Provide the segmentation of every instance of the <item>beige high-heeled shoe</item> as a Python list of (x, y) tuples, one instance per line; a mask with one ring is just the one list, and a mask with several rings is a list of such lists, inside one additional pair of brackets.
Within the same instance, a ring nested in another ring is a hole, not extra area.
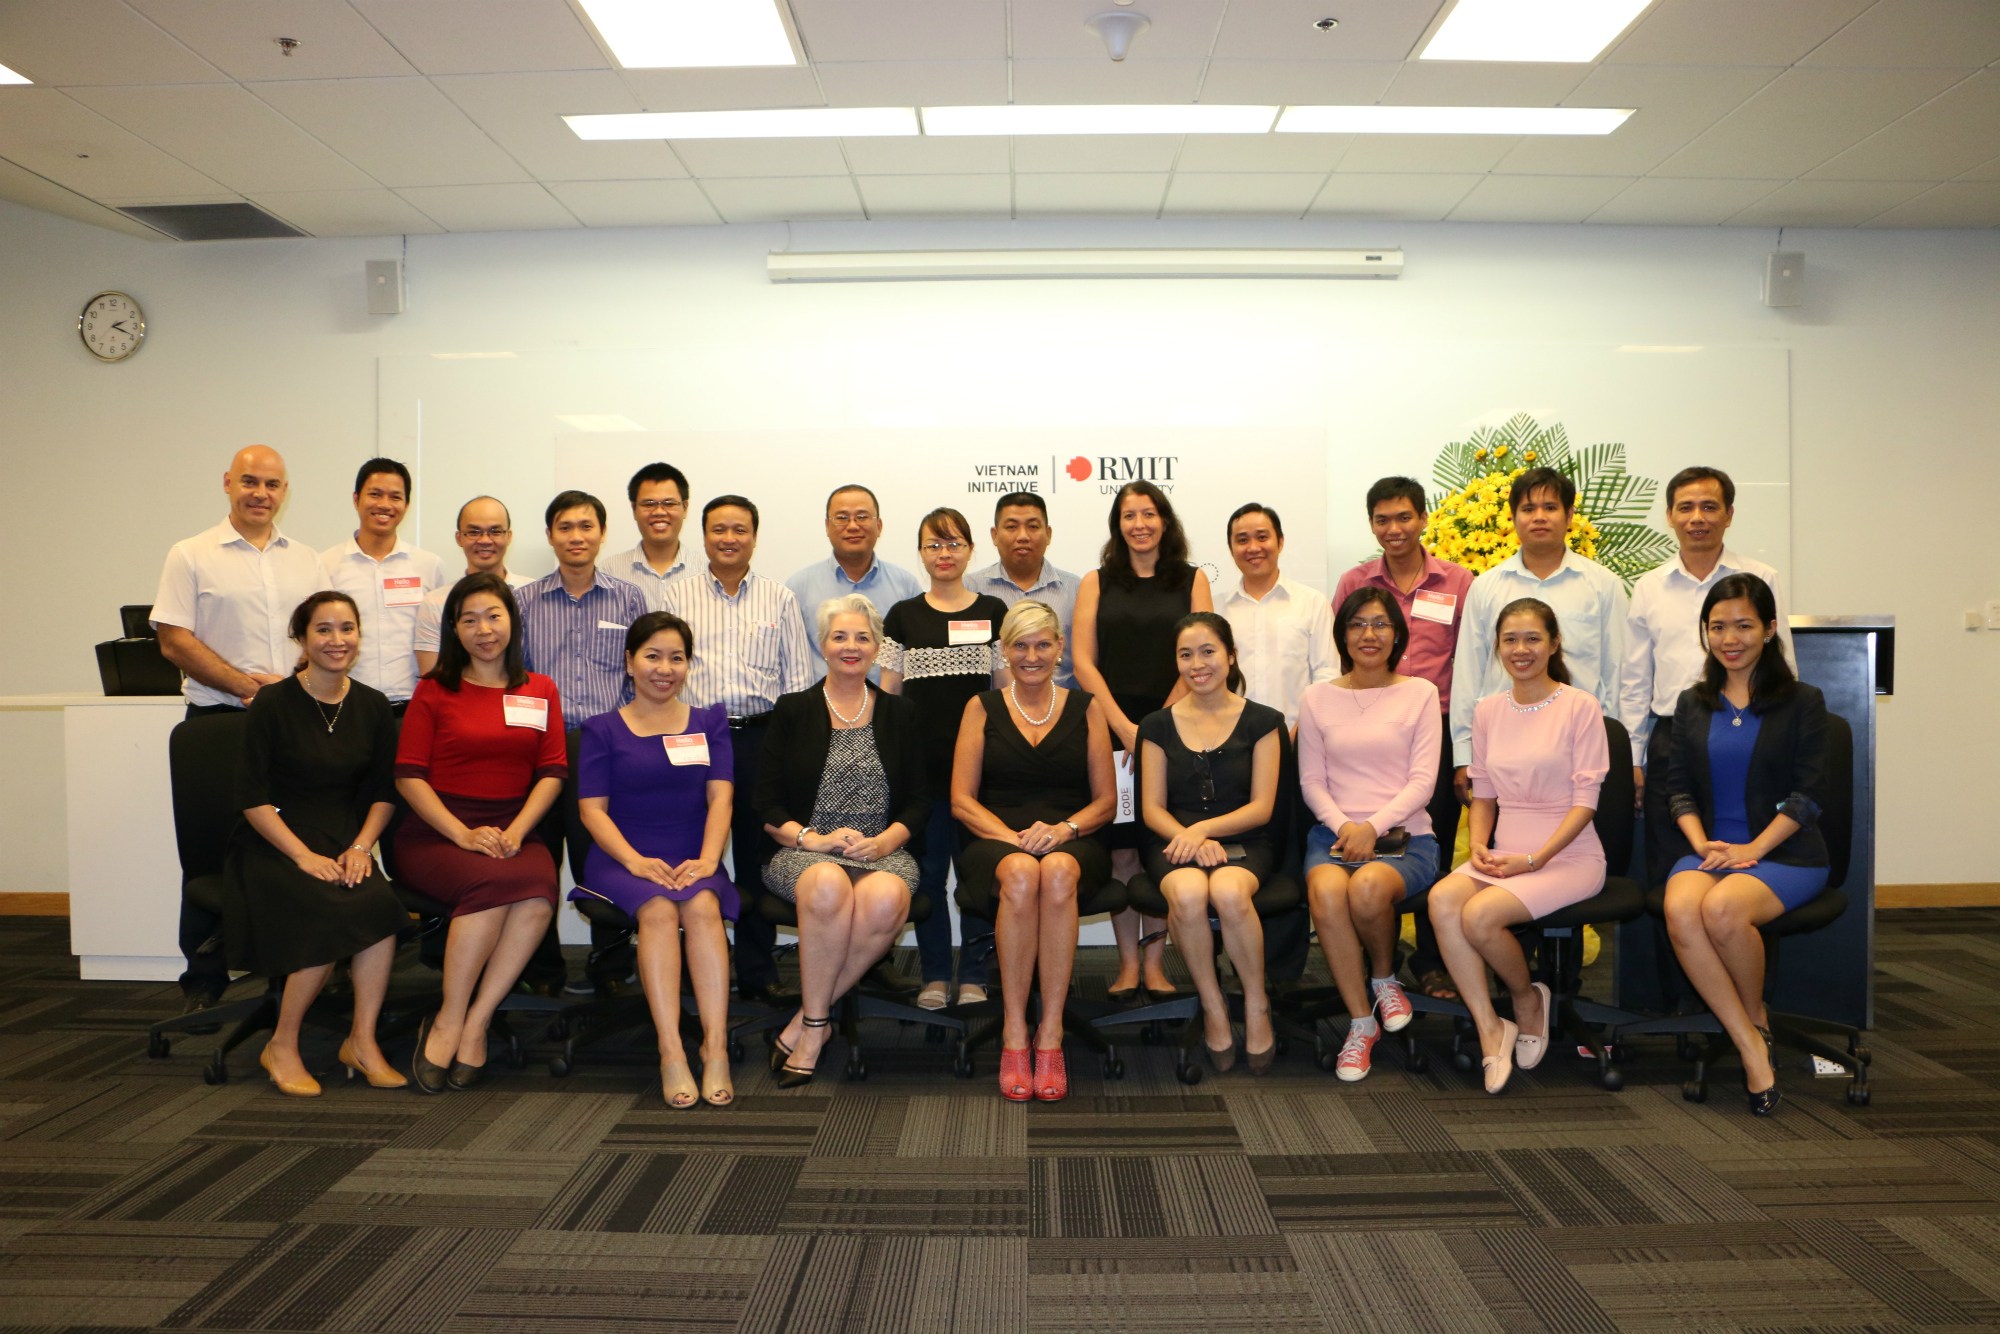
[(308, 1073), (295, 1078), (281, 1078), (270, 1059), (269, 1046), (259, 1052), (258, 1062), (265, 1071), (270, 1081), (283, 1095), (294, 1097), (319, 1097), (322, 1092), (321, 1085)]
[(337, 1059), (347, 1070), (346, 1080), (351, 1083), (357, 1075), (365, 1078), (370, 1087), (381, 1089), (398, 1089), (408, 1086), (408, 1078), (395, 1070), (384, 1061), (378, 1066), (365, 1066), (353, 1055), (351, 1039), (344, 1041), (339, 1049)]

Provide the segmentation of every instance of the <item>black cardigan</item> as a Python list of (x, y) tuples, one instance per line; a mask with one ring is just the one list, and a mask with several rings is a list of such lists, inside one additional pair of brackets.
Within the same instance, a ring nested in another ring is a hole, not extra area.
[[(1746, 783), (1746, 817), (1754, 840), (1779, 812), (1799, 821), (1800, 829), (1768, 854), (1767, 859), (1781, 864), (1813, 867), (1830, 865), (1828, 849), (1818, 826), (1828, 713), (1821, 690), (1800, 681), (1785, 699), (1760, 716), (1760, 730), (1753, 747)], [(1676, 707), (1668, 777), (1669, 810), (1676, 822), (1682, 814), (1697, 813), (1712, 838), (1716, 824), (1708, 747), (1709, 730), (1714, 712), (1691, 687), (1680, 694)]]
[[(811, 822), (833, 730), (821, 681), (801, 691), (780, 696), (767, 724), (753, 801), (761, 818), (769, 826), (780, 828), (789, 821)], [(874, 737), (889, 788), (888, 823), (901, 823), (910, 831), (912, 853), (927, 824), (931, 799), (927, 781), (920, 721), (909, 700), (882, 691), (871, 683)]]

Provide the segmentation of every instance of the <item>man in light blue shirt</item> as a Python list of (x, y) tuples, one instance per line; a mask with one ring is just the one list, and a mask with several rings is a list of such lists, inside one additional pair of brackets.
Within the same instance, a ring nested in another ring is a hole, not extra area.
[(1063, 631), (1063, 647), (1056, 678), (1058, 686), (1074, 688), (1070, 642), (1079, 577), (1047, 562), (1046, 553), (1053, 535), (1043, 497), (1027, 491), (1002, 495), (996, 503), (992, 537), (999, 560), (966, 576), (966, 586), (974, 592), (995, 596), (1011, 607), (1025, 598), (1042, 602), (1056, 613)]
[[(832, 549), (830, 557), (793, 573), (784, 583), (797, 601), (810, 656), (809, 668), (814, 680), (824, 677), (826, 668), (817, 640), (815, 619), (819, 605), (832, 598), (858, 593), (867, 598), (884, 617), (895, 603), (922, 594), (923, 586), (910, 571), (877, 559), (874, 552), (884, 528), (876, 496), (866, 485), (846, 484), (833, 491), (827, 499), (825, 527)], [(880, 673), (871, 669), (871, 681)]]
[(1496, 618), (1505, 605), (1523, 596), (1541, 599), (1556, 612), (1563, 661), (1569, 666), (1573, 687), (1596, 697), (1604, 713), (1617, 716), (1628, 599), (1620, 578), (1599, 564), (1568, 549), (1566, 536), (1575, 506), (1575, 483), (1552, 468), (1533, 468), (1514, 480), (1508, 503), (1521, 549), (1473, 581), (1469, 589), (1453, 669), (1450, 715), (1455, 782), (1461, 801), (1470, 800), (1466, 768), (1470, 764), (1474, 710), (1479, 699), (1509, 687), (1509, 677), (1495, 656)]
[(639, 588), (650, 612), (664, 610), (663, 591), (666, 585), (687, 572), (688, 566), (680, 539), (689, 500), (688, 482), (684, 474), (671, 464), (656, 461), (639, 469), (628, 482), (627, 494), (641, 542), (606, 559), (603, 565), (610, 574)]

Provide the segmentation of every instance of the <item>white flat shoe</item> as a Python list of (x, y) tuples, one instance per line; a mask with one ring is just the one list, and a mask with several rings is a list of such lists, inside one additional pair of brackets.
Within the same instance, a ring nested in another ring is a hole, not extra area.
[(1502, 1020), (1503, 1032), (1500, 1055), (1483, 1057), (1482, 1061), (1485, 1091), (1490, 1095), (1497, 1095), (1504, 1092), (1511, 1078), (1514, 1064), (1512, 1055), (1515, 1042), (1519, 1035), (1519, 1028), (1512, 1020)]
[(1513, 1043), (1514, 1063), (1518, 1068), (1525, 1070), (1534, 1069), (1546, 1053), (1552, 1014), (1552, 998), (1550, 990), (1546, 984), (1536, 982), (1531, 985), (1541, 996), (1544, 1013), (1538, 1034), (1521, 1033)]
[(923, 985), (915, 1002), (919, 1008), (929, 1011), (943, 1010), (949, 1002), (949, 984), (943, 981), (931, 981)]
[(982, 1003), (988, 999), (988, 995), (984, 987), (979, 984), (968, 983), (960, 986), (958, 991), (957, 1000), (958, 1005), (968, 1005)]

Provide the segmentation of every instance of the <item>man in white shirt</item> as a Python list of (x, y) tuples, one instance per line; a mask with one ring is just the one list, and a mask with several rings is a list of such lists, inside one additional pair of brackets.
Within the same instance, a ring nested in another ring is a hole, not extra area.
[(1734, 516), (1735, 485), (1726, 473), (1708, 466), (1691, 466), (1677, 473), (1666, 485), (1666, 517), (1679, 545), (1678, 557), (1646, 573), (1635, 583), (1627, 619), (1627, 644), (1621, 675), (1618, 713), (1631, 735), (1636, 797), (1645, 817), (1647, 869), (1651, 884), (1662, 884), (1674, 860), (1688, 850), (1668, 811), (1664, 785), (1677, 696), (1701, 677), (1706, 657), (1699, 625), (1701, 607), (1709, 589), (1727, 574), (1754, 574), (1771, 586), (1778, 614), (1778, 632), (1787, 660), (1793, 660), (1787, 601), (1781, 577), (1773, 567), (1727, 549), (1724, 540)]
[(975, 592), (995, 596), (1011, 607), (1025, 598), (1040, 601), (1056, 612), (1063, 634), (1063, 647), (1055, 682), (1065, 688), (1073, 687), (1071, 635), (1079, 577), (1048, 562), (1045, 557), (1053, 535), (1044, 498), (1032, 492), (1012, 492), (998, 498), (991, 535), (998, 557), (995, 563), (966, 575), (966, 586)]
[(385, 694), (399, 715), (407, 705), (416, 683), (414, 636), (421, 603), (443, 582), (443, 565), (434, 553), (400, 543), (399, 528), (407, 512), (412, 491), (409, 470), (399, 461), (378, 457), (363, 463), (357, 473), (353, 502), (360, 524), (351, 538), (322, 553), (319, 559), (331, 586), (353, 597), (361, 618), (361, 649), (351, 675)]
[[(328, 585), (315, 552), (278, 532), (275, 521), (289, 488), (284, 461), (274, 449), (257, 444), (236, 453), (223, 478), (230, 513), (216, 527), (176, 543), (167, 555), (151, 615), (163, 655), (183, 672), (187, 717), (243, 710), (264, 686), (279, 682), (292, 671), (300, 650), (289, 637), (290, 616), (304, 599)], [(216, 1002), (229, 979), (217, 937), (220, 918), (182, 899), (179, 929), (180, 946), (189, 966), (180, 979), (190, 1012)]]
[(1282, 711), (1295, 733), (1301, 696), (1308, 685), (1332, 680), (1340, 673), (1332, 635), (1332, 615), (1328, 600), (1316, 590), (1281, 575), (1279, 562), (1284, 548), (1282, 524), (1276, 510), (1255, 502), (1238, 507), (1227, 523), (1229, 550), (1241, 577), (1237, 587), (1220, 600), (1218, 608), (1231, 625), (1248, 698)]
[(1508, 502), (1521, 549), (1471, 582), (1454, 663), (1450, 708), (1455, 785), (1462, 803), (1468, 803), (1473, 714), (1478, 700), (1507, 687), (1509, 679), (1495, 656), (1496, 618), (1502, 608), (1518, 598), (1534, 597), (1548, 604), (1557, 616), (1562, 656), (1572, 675), (1572, 687), (1595, 696), (1606, 714), (1617, 715), (1619, 679), (1622, 667), (1627, 597), (1621, 580), (1603, 566), (1568, 549), (1566, 535), (1574, 513), (1575, 483), (1552, 468), (1532, 468), (1514, 480)]
[(653, 462), (639, 469), (628, 482), (627, 494), (640, 541), (635, 547), (616, 553), (602, 563), (608, 574), (638, 586), (650, 611), (664, 610), (664, 585), (688, 571), (687, 559), (681, 545), (681, 531), (688, 511), (689, 490), (687, 478), (678, 468), (663, 462)]
[[(922, 594), (924, 586), (907, 570), (876, 558), (876, 547), (884, 530), (879, 503), (871, 489), (861, 484), (845, 484), (832, 492), (826, 502), (825, 530), (832, 549), (829, 558), (798, 570), (784, 581), (798, 605), (809, 654), (809, 669), (813, 680), (825, 676), (826, 666), (817, 641), (816, 618), (819, 605), (832, 598), (857, 593), (866, 597), (884, 617), (895, 603)], [(879, 678), (879, 668), (871, 670), (870, 681)]]
[[(463, 504), (457, 516), (454, 539), (465, 558), (464, 575), (491, 573), (501, 576), (511, 588), (517, 589), (531, 581), (508, 570), (505, 563), (511, 544), (511, 516), (503, 503), (492, 496), (479, 496)], [(428, 595), (418, 610), (413, 636), (414, 656), (418, 676), (428, 674), (436, 665), (440, 643), (442, 613), (455, 579), (441, 584)]]

